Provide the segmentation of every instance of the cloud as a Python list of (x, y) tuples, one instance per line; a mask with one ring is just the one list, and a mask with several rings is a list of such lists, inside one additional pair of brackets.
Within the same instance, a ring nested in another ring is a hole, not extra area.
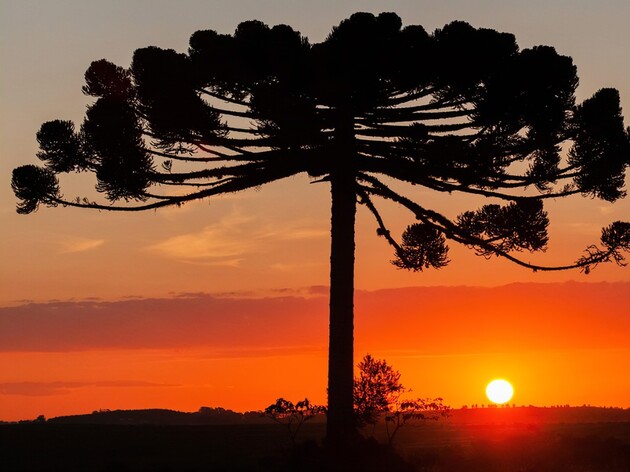
[(213, 262), (218, 265), (237, 265), (240, 260), (240, 256), (252, 249), (252, 243), (245, 240), (231, 240), (225, 236), (224, 231), (213, 227), (206, 227), (202, 231), (195, 233), (181, 235), (170, 238), (149, 247), (149, 250), (154, 251), (168, 257), (188, 261), (194, 261), (205, 260), (209, 262)]
[(233, 356), (228, 351), (237, 347), (242, 352), (248, 350), (256, 351), (264, 348), (285, 346), (290, 338), (292, 345), (324, 345), (326, 341), (327, 318), (325, 309), (327, 302), (323, 297), (304, 298), (295, 296), (255, 298), (246, 296), (238, 298), (203, 294), (186, 294), (186, 296), (173, 298), (127, 299), (113, 302), (95, 301), (56, 301), (0, 308), (0, 351), (8, 352), (15, 351), (55, 352), (103, 349), (147, 349), (205, 347), (220, 355)]
[(325, 285), (318, 285), (314, 286), (309, 287), (309, 293), (313, 294), (314, 295), (326, 295), (330, 292), (330, 287)]
[(223, 359), (246, 358), (258, 358), (279, 357), (292, 356), (316, 353), (323, 354), (327, 351), (324, 342), (316, 345), (290, 345), (254, 347), (250, 346), (237, 346), (214, 350), (209, 350), (199, 354), (193, 354), (190, 358), (199, 359)]
[(241, 256), (245, 253), (250, 251), (253, 245), (249, 238), (238, 237), (242, 232), (242, 228), (252, 221), (252, 217), (245, 217), (236, 212), (215, 223), (204, 227), (201, 231), (173, 236), (148, 247), (149, 250), (170, 258), (191, 262), (198, 262), (202, 261), (218, 265), (238, 265)]
[[(69, 352), (110, 349), (201, 349), (213, 357), (257, 357), (280, 355), (325, 348), (328, 340), (328, 289), (322, 286), (293, 291), (267, 292), (268, 296), (244, 293), (212, 295), (200, 293), (189, 293), (167, 298), (126, 299), (112, 302), (92, 300), (33, 303), (0, 308), (0, 352)], [(630, 335), (630, 318), (625, 307), (630, 306), (630, 282), (608, 283), (515, 284), (492, 288), (470, 287), (419, 287), (355, 292), (355, 337), (358, 348), (369, 350), (404, 350), (420, 355), (436, 355), (518, 351), (551, 348), (612, 348), (626, 345)]]
[(585, 234), (591, 236), (591, 240), (593, 236), (597, 237), (603, 225), (595, 222), (575, 222), (573, 223), (569, 223), (564, 226), (570, 228), (570, 231), (575, 234)]
[(301, 262), (303, 263), (274, 263), (269, 266), (269, 269), (274, 271), (281, 272), (293, 272), (297, 271), (304, 272), (308, 271), (310, 269), (317, 268), (321, 266), (321, 262), (313, 262), (307, 263)]
[(315, 227), (309, 224), (301, 223), (295, 223), (279, 225), (270, 223), (263, 224), (257, 219), (253, 217), (246, 217), (236, 212), (215, 223), (206, 226), (200, 231), (173, 236), (146, 248), (161, 255), (185, 262), (208, 265), (237, 267), (246, 257), (265, 252), (271, 245), (291, 241), (295, 241), (328, 238), (328, 230)]
[(606, 216), (614, 214), (617, 208), (611, 205), (599, 205), (598, 208), (601, 214)]
[(258, 239), (272, 239), (280, 241), (286, 241), (327, 238), (329, 235), (329, 230), (325, 229), (309, 227), (301, 227), (298, 225), (288, 225), (281, 229), (268, 230), (257, 235)]
[(81, 382), (65, 382), (61, 381), (47, 382), (18, 382), (0, 383), (0, 395), (39, 396), (66, 395), (77, 389), (90, 387), (107, 388), (139, 388), (154, 387), (176, 387), (179, 385), (158, 383), (145, 381), (130, 381), (121, 380), (117, 381)]
[(76, 253), (88, 251), (98, 248), (106, 242), (104, 239), (97, 239), (75, 238), (59, 243), (61, 247), (60, 254)]

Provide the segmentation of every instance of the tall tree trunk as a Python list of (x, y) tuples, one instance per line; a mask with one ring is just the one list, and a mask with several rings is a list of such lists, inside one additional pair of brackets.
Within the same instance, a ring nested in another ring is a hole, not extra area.
[(353, 336), (354, 253), (355, 249), (354, 233), (355, 227), (356, 201), (355, 178), (352, 171), (346, 169), (331, 175), (331, 195), (332, 199), (331, 220), (330, 322), (329, 329), (328, 409), (327, 438), (331, 446), (339, 445), (343, 447), (356, 433), (353, 408), (353, 383), (354, 379)]

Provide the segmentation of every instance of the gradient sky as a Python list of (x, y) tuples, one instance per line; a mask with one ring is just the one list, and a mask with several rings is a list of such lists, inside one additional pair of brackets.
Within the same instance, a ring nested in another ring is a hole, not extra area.
[[(607, 85), (619, 88), (626, 116), (630, 116), (630, 3), (626, 0), (348, 1), (191, 1), (65, 1), (0, 0), (0, 366), (0, 420), (83, 412), (101, 408), (160, 407), (194, 409), (204, 405), (243, 409), (263, 408), (279, 395), (325, 401), (326, 287), (328, 275), (329, 194), (326, 184), (311, 185), (304, 175), (245, 193), (144, 214), (111, 214), (72, 209), (43, 209), (30, 216), (17, 216), (9, 176), (15, 166), (37, 162), (35, 134), (42, 122), (57, 118), (81, 121), (88, 99), (80, 92), (84, 71), (92, 60), (105, 58), (126, 67), (135, 48), (154, 45), (185, 51), (190, 34), (201, 28), (231, 33), (239, 22), (256, 18), (271, 24), (288, 23), (316, 42), (322, 40), (334, 25), (356, 11), (395, 11), (406, 24), (422, 24), (429, 32), (455, 19), (514, 33), (521, 48), (545, 43), (572, 57), (578, 68), (580, 101)], [(357, 355), (370, 351), (391, 361), (418, 395), (439, 395), (454, 406), (483, 402), (483, 386), (493, 376), (513, 377), (517, 404), (589, 403), (630, 407), (630, 385), (622, 366), (629, 364), (630, 269), (599, 266), (589, 277), (577, 272), (536, 274), (497, 260), (488, 261), (452, 246), (450, 267), (423, 273), (403, 273), (389, 264), (391, 253), (369, 216), (359, 208), (357, 228)], [(580, 198), (549, 203), (551, 241), (548, 252), (526, 257), (533, 262), (555, 264), (575, 260), (587, 245), (598, 240), (600, 228), (614, 220), (630, 220), (630, 198), (614, 204)], [(482, 205), (482, 200), (420, 193), (416, 197), (451, 215)], [(410, 222), (402, 210), (385, 205), (383, 213), (395, 234)], [(449, 299), (448, 310), (424, 309), (428, 295), (402, 289), (410, 287), (444, 287), (430, 296), (432, 304)], [(476, 288), (468, 296), (460, 286), (499, 287), (517, 282), (528, 294), (510, 295), (508, 288)], [(82, 181), (65, 192), (88, 194), (90, 185)], [(254, 313), (264, 317), (256, 322), (242, 321)], [(266, 322), (284, 327), (267, 333)], [(399, 303), (410, 309), (386, 309)]]

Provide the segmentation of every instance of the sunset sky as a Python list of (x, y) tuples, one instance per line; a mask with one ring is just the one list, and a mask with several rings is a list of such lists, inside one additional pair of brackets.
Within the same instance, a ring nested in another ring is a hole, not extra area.
[[(630, 126), (630, 3), (626, 0), (568, 0), (316, 1), (216, 0), (56, 1), (0, 0), (0, 401), (0, 421), (90, 412), (100, 408), (168, 408), (192, 411), (204, 406), (219, 406), (240, 411), (264, 408), (279, 396), (325, 403), (330, 201), (328, 184), (311, 184), (307, 176), (299, 176), (252, 191), (154, 212), (119, 214), (64, 208), (43, 208), (29, 216), (17, 215), (9, 178), (15, 166), (38, 163), (35, 135), (42, 122), (59, 118), (81, 122), (89, 98), (81, 94), (84, 73), (91, 61), (103, 58), (127, 67), (136, 48), (152, 45), (184, 51), (191, 33), (204, 28), (230, 34), (241, 20), (258, 19), (270, 24), (288, 23), (315, 42), (323, 40), (333, 26), (356, 11), (395, 11), (405, 24), (422, 24), (429, 32), (455, 19), (515, 34), (521, 49), (544, 43), (573, 58), (580, 78), (578, 102), (604, 87), (617, 87)], [(578, 272), (533, 273), (499, 260), (486, 260), (452, 244), (449, 267), (418, 273), (402, 272), (389, 263), (393, 255), (364, 208), (359, 208), (357, 224), (356, 301), (356, 356), (369, 352), (392, 363), (415, 396), (440, 396), (451, 406), (486, 402), (485, 383), (500, 376), (514, 383), (514, 404), (630, 406), (630, 267), (599, 266), (588, 276)], [(598, 241), (600, 228), (615, 220), (630, 221), (630, 197), (614, 204), (579, 197), (548, 202), (551, 241), (547, 253), (524, 255), (528, 261), (552, 265), (574, 261), (588, 245)], [(486, 204), (482, 199), (434, 194), (419, 189), (413, 197), (451, 216)], [(400, 208), (384, 205), (382, 213), (396, 235), (411, 221)], [(69, 195), (90, 193), (88, 184), (84, 182), (62, 189)]]

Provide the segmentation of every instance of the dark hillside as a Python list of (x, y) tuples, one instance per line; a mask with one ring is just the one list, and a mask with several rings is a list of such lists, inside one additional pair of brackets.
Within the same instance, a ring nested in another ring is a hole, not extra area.
[(546, 407), (525, 406), (515, 407), (502, 407), (490, 406), (482, 408), (465, 408), (454, 410), (448, 421), (454, 424), (539, 424), (580, 423), (601, 423), (630, 422), (630, 409), (616, 408), (607, 408), (587, 406), (573, 407), (568, 406)]
[(90, 414), (57, 417), (49, 419), (48, 423), (61, 424), (128, 425), (212, 425), (249, 424), (270, 424), (269, 420), (263, 417), (262, 413), (256, 412), (239, 413), (221, 408), (201, 407), (199, 411), (190, 413), (163, 409), (129, 410), (104, 410), (96, 411)]
[[(47, 472), (51, 471), (68, 472), (144, 472), (249, 471), (257, 470), (276, 461), (288, 444), (284, 431), (275, 425), (170, 426), (140, 425), (91, 425), (46, 423), (42, 424), (20, 424), (0, 425), (0, 469), (4, 472)], [(313, 433), (323, 435), (322, 429)]]
[[(545, 424), (568, 423), (601, 423), (630, 422), (630, 409), (593, 407), (589, 406), (575, 407), (564, 406), (554, 407), (497, 407), (464, 408), (452, 410), (451, 416), (445, 422), (453, 424)], [(262, 412), (252, 412), (240, 413), (221, 408), (202, 407), (196, 412), (184, 412), (162, 409), (130, 410), (101, 410), (88, 414), (57, 417), (46, 420), (49, 424), (131, 425), (229, 425), (252, 424), (270, 424), (271, 420), (263, 416)], [(326, 420), (323, 416), (312, 421), (318, 422)]]
[[(247, 421), (270, 421), (253, 414), (243, 415), (225, 410), (202, 409), (202, 412), (186, 413), (158, 410), (98, 412), (87, 415), (16, 424), (0, 424), (0, 471), (5, 472), (229, 472), (248, 472), (329, 471), (321, 467), (322, 449), (319, 445), (326, 431), (323, 423), (307, 423), (299, 433), (297, 447), (293, 449), (285, 429), (277, 424), (252, 424)], [(472, 408), (456, 411), (448, 421), (418, 423), (401, 428), (393, 447), (409, 464), (409, 471), (436, 472), (562, 472), (569, 471), (592, 472), (628, 472), (630, 468), (630, 421), (626, 421), (628, 410), (585, 407), (575, 408)], [(233, 421), (239, 418), (239, 424), (147, 424), (148, 421), (201, 421), (204, 412), (206, 421)], [(387, 442), (383, 424), (373, 432), (382, 445)], [(115, 422), (128, 421), (136, 424), (103, 424), (107, 421)], [(372, 467), (370, 472), (383, 472)]]

